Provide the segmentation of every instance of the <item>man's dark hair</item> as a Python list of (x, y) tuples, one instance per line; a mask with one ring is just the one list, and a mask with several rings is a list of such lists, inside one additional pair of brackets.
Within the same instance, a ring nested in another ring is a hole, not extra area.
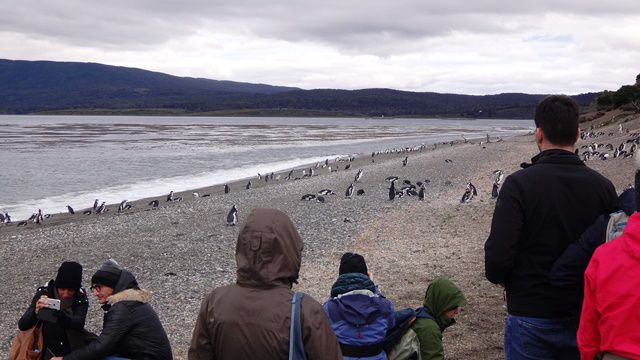
[(573, 145), (577, 140), (579, 108), (576, 102), (570, 97), (563, 95), (553, 95), (545, 98), (537, 105), (534, 120), (537, 128), (541, 129), (546, 139), (554, 145), (564, 146)]

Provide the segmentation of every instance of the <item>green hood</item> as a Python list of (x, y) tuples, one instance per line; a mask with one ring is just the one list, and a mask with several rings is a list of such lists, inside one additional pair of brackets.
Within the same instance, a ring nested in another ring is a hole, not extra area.
[(455, 320), (449, 319), (445, 316), (445, 312), (456, 307), (464, 307), (467, 303), (466, 299), (459, 288), (449, 280), (447, 278), (441, 277), (433, 280), (428, 286), (423, 304), (424, 308), (431, 314), (433, 315), (441, 330), (442, 330), (456, 322)]

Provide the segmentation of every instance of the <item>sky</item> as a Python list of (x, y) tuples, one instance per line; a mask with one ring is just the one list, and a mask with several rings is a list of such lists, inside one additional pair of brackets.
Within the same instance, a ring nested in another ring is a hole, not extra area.
[(174, 75), (298, 87), (305, 89), (330, 88), (344, 89), (387, 88), (410, 91), (484, 95), (511, 92), (542, 94), (560, 93), (569, 94), (615, 90), (626, 84), (632, 84), (640, 71), (640, 0), (620, 0), (608, 2), (592, 0), (387, 0), (268, 0), (109, 0), (1, 0), (0, 5), (0, 59), (92, 62), (145, 69)]

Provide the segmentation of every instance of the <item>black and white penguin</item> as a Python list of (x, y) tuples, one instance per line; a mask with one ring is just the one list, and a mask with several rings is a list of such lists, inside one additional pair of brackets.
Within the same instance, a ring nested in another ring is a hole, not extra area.
[(388, 177), (384, 180), (391, 182), (397, 181), (400, 178), (396, 176), (390, 176)]
[(322, 196), (317, 196), (316, 199), (316, 201), (321, 203), (325, 203), (325, 198)]
[(96, 211), (97, 214), (101, 214), (105, 212), (106, 210), (106, 202), (103, 201)]
[(354, 185), (352, 182), (346, 190), (345, 195), (346, 198), (351, 198), (353, 194), (354, 189)]
[(473, 193), (471, 189), (467, 188), (465, 191), (465, 192), (462, 197), (460, 202), (463, 203), (467, 203), (471, 201), (473, 197)]
[(36, 216), (35, 223), (40, 224), (42, 223), (44, 219), (43, 214), (41, 209), (38, 209), (37, 215)]
[(425, 192), (425, 187), (421, 186), (420, 185), (420, 189), (418, 193), (418, 198), (421, 202), (422, 201), (424, 200)]
[(9, 214), (7, 213), (9, 212), (5, 212), (5, 223), (11, 223), (11, 218)]
[(194, 198), (199, 198), (200, 196), (201, 195), (197, 192), (193, 192), (192, 195)]
[(346, 170), (350, 169), (351, 165), (352, 164), (348, 164), (346, 165), (344, 170)]
[(226, 225), (229, 226), (234, 226), (237, 224), (238, 220), (238, 214), (237, 216), (238, 211), (235, 205), (234, 204), (227, 215), (227, 217), (226, 221), (227, 221)]
[(246, 189), (248, 190), (250, 189), (252, 184), (251, 185), (251, 181), (248, 181), (247, 185), (246, 183)]
[(504, 173), (502, 170), (498, 169), (493, 172), (495, 176), (494, 182), (498, 184), (498, 185), (502, 185), (501, 184), (504, 179)]
[(87, 210), (82, 213), (84, 215), (90, 215), (92, 214), (92, 210)]
[(94, 211), (98, 209), (99, 204), (99, 200), (97, 199), (96, 198), (93, 205), (93, 209)]
[(155, 199), (157, 200), (150, 201), (148, 205), (154, 207), (152, 208), (157, 208), (159, 205), (159, 200)]
[(363, 189), (358, 189), (356, 193), (357, 196), (361, 196), (365, 194), (365, 190)]
[(227, 194), (230, 192), (230, 188), (226, 183), (224, 186), (224, 193)]
[(73, 208), (69, 205), (66, 205), (68, 212), (69, 213), (73, 215), (74, 213), (75, 215), (75, 212)]
[(122, 213), (125, 209), (125, 205), (126, 206), (128, 202), (127, 200), (123, 200), (120, 204), (118, 208), (118, 213)]
[(6, 218), (5, 217), (3, 213), (0, 213), (0, 223), (5, 223)]
[(499, 193), (499, 186), (497, 182), (494, 182), (493, 184), (492, 191), (492, 195), (491, 195), (494, 199), (498, 197)]
[(467, 190), (468, 188), (471, 192), (472, 190), (473, 195), (476, 196), (478, 195), (476, 187), (470, 182), (467, 185)]
[(174, 200), (173, 195), (174, 195), (174, 191), (169, 191), (171, 192), (167, 195), (166, 202), (172, 202)]
[(312, 194), (306, 194), (302, 196), (301, 199), (302, 200), (308, 201), (312, 200), (316, 198), (316, 195)]
[(323, 189), (317, 192), (319, 193), (317, 194), (322, 195), (335, 195), (335, 193), (330, 189)]
[(394, 200), (395, 196), (396, 196), (395, 181), (396, 180), (392, 181), (391, 180), (391, 185), (390, 185), (388, 194), (389, 198), (389, 200)]
[(362, 177), (363, 173), (363, 170), (361, 169), (359, 169), (354, 179), (354, 182), (359, 182)]
[(408, 157), (405, 157), (402, 162), (402, 166), (405, 167), (407, 165), (408, 161)]

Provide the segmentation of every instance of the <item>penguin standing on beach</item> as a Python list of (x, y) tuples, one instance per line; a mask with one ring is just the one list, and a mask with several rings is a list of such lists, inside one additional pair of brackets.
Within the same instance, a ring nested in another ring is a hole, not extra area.
[(408, 157), (405, 157), (402, 162), (402, 166), (405, 167), (406, 167), (406, 166), (408, 163)]
[(345, 197), (350, 199), (351, 198), (352, 198), (353, 193), (354, 189), (354, 185), (355, 184), (351, 183), (348, 188), (347, 188), (345, 193)]
[(249, 190), (250, 189), (252, 184), (251, 185), (251, 181), (248, 181), (247, 185), (246, 186), (246, 190)]
[(11, 223), (11, 218), (9, 214), (7, 213), (9, 212), (5, 212), (5, 218), (4, 222), (8, 224)]
[(157, 200), (150, 201), (148, 205), (154, 207), (152, 208), (157, 208), (159, 205), (159, 200), (155, 199)]
[(420, 186), (420, 189), (418, 193), (418, 198), (420, 201), (424, 201), (425, 193), (425, 188), (424, 186)]
[(126, 208), (128, 202), (127, 200), (123, 200), (120, 204), (118, 208), (118, 213), (122, 213), (125, 209), (125, 206)]
[(101, 214), (105, 212), (106, 210), (106, 202), (103, 201), (96, 211), (97, 214)]
[(174, 191), (169, 191), (171, 192), (167, 195), (166, 202), (172, 202), (174, 200), (173, 195), (174, 195)]
[(502, 170), (498, 169), (493, 172), (495, 176), (494, 182), (499, 186), (502, 182), (504, 178), (504, 173)]
[(362, 177), (363, 173), (363, 170), (361, 169), (359, 169), (354, 179), (354, 182), (359, 182)]
[(93, 205), (93, 209), (95, 212), (98, 208), (99, 204), (99, 200), (97, 199), (96, 198)]
[(5, 218), (4, 214), (0, 212), (0, 223), (5, 223), (6, 218)]
[(497, 182), (494, 182), (493, 185), (492, 189), (492, 193), (491, 195), (493, 199), (496, 199), (498, 197), (499, 193), (499, 186)]
[(388, 194), (389, 198), (389, 200), (394, 200), (395, 196), (396, 196), (395, 181), (396, 180), (392, 180), (390, 185)]
[(75, 212), (73, 208), (69, 205), (66, 205), (68, 212), (68, 213), (73, 215), (74, 213), (75, 215)]
[(224, 186), (224, 193), (227, 194), (230, 192), (230, 188), (226, 183)]
[(235, 205), (234, 204), (227, 215), (227, 221), (226, 225), (229, 226), (234, 226), (237, 224), (238, 220), (238, 214), (237, 216), (238, 211)]

